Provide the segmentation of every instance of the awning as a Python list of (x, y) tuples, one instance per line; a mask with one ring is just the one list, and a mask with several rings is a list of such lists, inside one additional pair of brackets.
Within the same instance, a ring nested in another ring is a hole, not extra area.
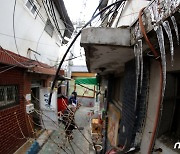
[(75, 79), (75, 84), (82, 84), (93, 85), (97, 85), (97, 79), (95, 78), (79, 78)]
[[(56, 73), (56, 69), (44, 63), (43, 63), (30, 59), (29, 58), (18, 55), (13, 52), (10, 51), (2, 48), (0, 48), (0, 64), (4, 64), (13, 66), (20, 67), (26, 69), (27, 69), (28, 72), (42, 74), (51, 75), (55, 75)], [(60, 70), (59, 76), (60, 75), (64, 75), (64, 70)]]
[(128, 61), (134, 58), (134, 51), (130, 44), (130, 29), (128, 28), (120, 28), (94, 27), (90, 27), (82, 30), (81, 39), (81, 46), (85, 48), (86, 61), (89, 72), (94, 72), (105, 75), (106, 74), (112, 74), (118, 70), (119, 74), (120, 73), (124, 71), (124, 64)]

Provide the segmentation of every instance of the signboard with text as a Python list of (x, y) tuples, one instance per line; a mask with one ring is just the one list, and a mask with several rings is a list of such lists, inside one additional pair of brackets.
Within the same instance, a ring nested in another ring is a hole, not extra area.
[(40, 91), (40, 109), (42, 113), (41, 117), (41, 121), (42, 127), (47, 129), (50, 130), (57, 130), (58, 128), (58, 123), (57, 106), (57, 90), (54, 90), (51, 101), (51, 105), (49, 107), (48, 102), (50, 91), (50, 89), (48, 88), (41, 88)]

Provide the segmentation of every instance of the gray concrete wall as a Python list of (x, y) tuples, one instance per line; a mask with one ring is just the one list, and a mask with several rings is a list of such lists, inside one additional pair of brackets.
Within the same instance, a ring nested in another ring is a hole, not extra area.
[(140, 153), (145, 154), (149, 153), (148, 152), (148, 150), (150, 143), (150, 141), (152, 137), (153, 127), (154, 129), (155, 120), (157, 109), (158, 103), (158, 99), (160, 92), (160, 67), (158, 67), (158, 62), (153, 60), (150, 67), (150, 80), (149, 91), (148, 106), (147, 113), (146, 122), (144, 130), (141, 145), (140, 149), (141, 147)]
[(176, 78), (172, 74), (168, 74), (167, 77), (167, 81), (165, 95), (163, 101), (163, 107), (161, 120), (160, 124), (160, 128), (158, 133), (158, 137), (159, 137), (165, 133), (166, 133), (170, 130), (172, 122), (173, 115), (174, 111), (175, 101), (176, 82)]

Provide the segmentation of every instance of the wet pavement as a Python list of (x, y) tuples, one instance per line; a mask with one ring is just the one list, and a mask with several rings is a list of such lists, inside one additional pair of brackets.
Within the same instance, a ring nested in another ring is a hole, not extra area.
[(39, 152), (39, 154), (50, 154), (48, 153), (55, 154), (94, 154), (94, 152), (92, 149), (92, 141), (90, 135), (90, 121), (89, 123), (90, 118), (88, 114), (93, 108), (91, 107), (87, 107), (81, 106), (75, 115), (75, 123), (76, 123), (78, 127), (82, 127), (84, 128), (83, 130), (79, 130), (77, 129), (73, 130), (73, 140), (69, 141), (65, 138), (64, 126), (61, 122), (59, 130), (55, 131), (54, 130), (45, 144), (44, 144), (42, 148)]

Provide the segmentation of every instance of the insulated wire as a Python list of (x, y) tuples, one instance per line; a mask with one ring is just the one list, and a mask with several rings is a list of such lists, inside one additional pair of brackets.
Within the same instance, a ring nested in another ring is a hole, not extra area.
[[(61, 149), (66, 153), (68, 154), (66, 150), (52, 139), (50, 135), (49, 138), (53, 143), (57, 145), (57, 147)], [(43, 119), (41, 118), (42, 119), (42, 123), (45, 129), (46, 130), (47, 130), (44, 123)], [(54, 122), (52, 119), (45, 115), (47, 117), (52, 121)], [(36, 112), (37, 113), (41, 115), (42, 117), (42, 115), (35, 110)], [(42, 113), (42, 112), (41, 111), (41, 113)]]
[[(63, 144), (62, 145), (59, 145), (60, 143), (57, 143), (51, 138), (51, 136), (49, 136), (49, 138), (53, 143), (56, 144), (58, 148), (62, 149), (66, 153), (68, 154), (67, 151), (63, 148)], [(45, 131), (47, 130), (44, 124), (44, 122), (42, 118), (42, 123), (45, 129)], [(29, 119), (35, 124), (37, 125), (29, 116), (28, 114)], [(35, 113), (40, 114), (42, 116), (40, 113), (38, 113), (38, 111)], [(33, 130), (32, 125), (31, 125), (32, 130)], [(53, 151), (55, 152), (52, 148)], [(54, 121), (51, 119), (51, 120)], [(38, 99), (36, 98), (38, 100)], [(32, 124), (30, 123), (30, 124)], [(69, 149), (67, 148), (69, 150)], [(30, 121), (29, 121), (30, 122)], [(39, 126), (40, 126), (40, 125)], [(49, 134), (48, 134), (49, 135)], [(39, 140), (39, 139), (38, 139)]]
[[(37, 41), (29, 40), (24, 38), (16, 37), (14, 38), (19, 39), (26, 41), (37, 43)], [(11, 35), (3, 33), (0, 32), (0, 34), (5, 36), (12, 37), (14, 36), (12, 35)], [(54, 45), (43, 43), (38, 43), (41, 44), (49, 46), (54, 46)], [(62, 30), (64, 30), (63, 28)]]
[(47, 118), (53, 122), (54, 126), (56, 126), (57, 129), (61, 128), (59, 126), (55, 121), (45, 114), (44, 115), (42, 108), (40, 113), (38, 110), (34, 109), (34, 111), (38, 114), (42, 116), (43, 115)]
[(68, 140), (68, 141), (74, 154), (75, 154), (75, 152), (73, 147), (69, 139)]
[(57, 65), (50, 66), (46, 66), (42, 65), (38, 59), (37, 58), (35, 54), (34, 53), (34, 57), (38, 63), (41, 67), (49, 69), (49, 68), (53, 68)]
[[(101, 25), (103, 23), (105, 19), (109, 16), (109, 14), (113, 12), (112, 9), (116, 6), (112, 6), (114, 7), (110, 9), (109, 7), (108, 11), (109, 10), (106, 14), (106, 11), (104, 11), (101, 15), (101, 16), (96, 23), (97, 24), (101, 19)], [(104, 18), (103, 16), (104, 14)], [(102, 0), (102, 1), (103, 1), (104, 0)], [(95, 14), (95, 13), (94, 12), (94, 14)], [(93, 16), (92, 15), (92, 17), (93, 17)]]
[[(16, 4), (17, 0), (15, 0), (13, 12), (13, 35), (15, 43), (16, 49), (17, 50), (19, 57), (20, 55), (17, 44), (15, 30), (15, 18)], [(22, 65), (23, 64), (17, 61), (12, 57), (15, 61), (21, 65), (25, 67), (30, 67), (28, 66)], [(40, 64), (37, 58), (35, 57), (38, 63), (43, 67), (48, 68), (53, 68), (51, 67), (46, 67)], [(44, 29), (37, 43), (37, 46), (38, 48), (39, 41), (44, 31)], [(52, 2), (51, 3), (53, 11), (54, 13), (54, 8)], [(58, 31), (59, 33), (60, 31), (59, 26), (58, 28), (56, 27)], [(33, 5), (35, 4), (31, 1), (30, 0), (31, 5)], [(2, 73), (6, 71), (8, 70), (6, 70), (1, 72), (0, 73)], [(40, 14), (37, 12), (36, 10), (37, 14)], [(57, 23), (57, 19), (56, 19), (56, 23)], [(61, 38), (62, 36), (60, 32)], [(37, 49), (36, 47), (36, 52), (37, 50)], [(55, 17), (56, 18), (56, 15)]]
[[(7, 130), (6, 134), (7, 133), (14, 138), (20, 140), (24, 140), (24, 139), (28, 140), (30, 138), (26, 137), (27, 138), (22, 137), (18, 137), (14, 135), (13, 136), (11, 132), (10, 134)], [(14, 133), (16, 133), (15, 131)]]
[(116, 14), (118, 9), (120, 9), (122, 5), (117, 6), (119, 5), (117, 5), (113, 8), (115, 8), (113, 11), (111, 16), (108, 22), (107, 23), (107, 27), (108, 27), (112, 26), (110, 25), (113, 19), (113, 18), (117, 16), (117, 14)]
[(37, 52), (38, 46), (41, 38), (44, 32), (44, 28), (38, 40), (36, 48), (36, 52)]
[(86, 154), (76, 143), (72, 140), (71, 139), (72, 144), (73, 142), (75, 146), (84, 154)]
[[(63, 11), (61, 5), (59, 5), (62, 13), (62, 15), (65, 21), (65, 16)], [(70, 25), (66, 22), (62, 20), (62, 21), (64, 24), (70, 26), (68, 27), (72, 27), (72, 25)], [(73, 33), (73, 31), (70, 31), (67, 27), (67, 30), (71, 33)]]
[(114, 3), (113, 3), (110, 5), (104, 8), (92, 18), (84, 25), (74, 38), (66, 51), (60, 63), (56, 72), (56, 74), (52, 84), (50, 93), (48, 101), (49, 106), (51, 103), (51, 101), (53, 90), (55, 86), (58, 76), (59, 72), (64, 61), (69, 51), (74, 43), (81, 33), (82, 29), (83, 29), (88, 25), (90, 25), (88, 24), (92, 22), (90, 21), (92, 21), (98, 16), (106, 10), (112, 6), (117, 4), (121, 2), (121, 3), (125, 0), (122, 0), (118, 1)]
[[(55, 121), (45, 114), (44, 114), (42, 110), (40, 110), (40, 111), (35, 109), (36, 114), (41, 116), (41, 120), (43, 121), (42, 116), (43, 115), (51, 121), (52, 121), (54, 126), (56, 126), (56, 128), (59, 129), (57, 130), (61, 132), (61, 134), (65, 134), (63, 130), (61, 130), (60, 125), (56, 124)], [(45, 125), (43, 124), (44, 129), (46, 129)], [(57, 128), (57, 126), (58, 126), (58, 127)]]
[[(80, 84), (76, 84), (82, 87), (87, 89), (96, 93), (99, 93), (99, 92), (93, 89), (87, 87)], [(100, 94), (101, 94), (102, 93), (100, 93)]]
[[(40, 115), (42, 116), (43, 115), (54, 123), (54, 126), (56, 126), (56, 128), (60, 129), (60, 125), (58, 125), (55, 121), (45, 114), (44, 115), (42, 108), (41, 111), (39, 111), (35, 109), (35, 112)], [(68, 126), (69, 128), (69, 125), (72, 125), (71, 122), (73, 119), (74, 118), (68, 120), (70, 120), (70, 121)], [(67, 130), (66, 128), (65, 131)], [(74, 126), (76, 126), (75, 124)], [(65, 114), (65, 116), (66, 116), (66, 115)], [(64, 121), (64, 120), (63, 119), (63, 121)], [(66, 121), (65, 120), (65, 122), (66, 122)]]
[[(37, 10), (34, 11), (37, 13), (37, 14), (41, 19), (44, 23), (46, 22), (41, 13), (39, 12), (40, 8)], [(34, 5), (36, 6), (34, 2), (35, 1), (30, 0), (27, 2), (31, 2), (30, 3), (33, 8), (33, 4)]]
[[(50, 135), (49, 138), (53, 143), (57, 145), (57, 147), (61, 149), (67, 154), (68, 154), (66, 150), (63, 148), (61, 147), (63, 146), (59, 146), (58, 143), (55, 142), (51, 137)], [(43, 120), (42, 118), (42, 122), (45, 129), (45, 125)]]
[(2, 69), (12, 67), (10, 66), (6, 65), (8, 66), (4, 66), (0, 67), (0, 71)]
[(5, 72), (18, 66), (16, 65), (14, 66), (12, 66), (2, 71), (0, 71), (0, 74)]
[(55, 121), (45, 114), (44, 115), (43, 110), (40, 110), (40, 111), (36, 109), (33, 110), (37, 113), (37, 114), (41, 116), (41, 120), (43, 115), (44, 116), (50, 120), (51, 121), (52, 121), (54, 126), (58, 129), (60, 129), (60, 127)]
[(91, 17), (92, 18), (93, 18), (95, 14), (101, 5), (103, 1), (104, 0), (101, 0), (98, 6)]
[(152, 134), (150, 142), (148, 149), (148, 154), (152, 153), (152, 150), (154, 146), (155, 140), (157, 136), (157, 130), (159, 129), (159, 125), (158, 122), (159, 122), (162, 115), (162, 111), (160, 111), (161, 106), (163, 97), (162, 91), (163, 91), (162, 87), (163, 83), (163, 74), (162, 65), (162, 61), (159, 60), (158, 57), (159, 59), (159, 54), (157, 52), (154, 47), (149, 40), (149, 39), (146, 34), (144, 25), (143, 24), (142, 17), (142, 13), (145, 8), (142, 8), (139, 13), (139, 21), (140, 29), (144, 37), (146, 42), (151, 50), (156, 60), (158, 59), (158, 61), (160, 72), (159, 77), (160, 75), (160, 94), (158, 99), (158, 103), (155, 119), (155, 123), (154, 125)]
[[(7, 51), (0, 46), (0, 49), (2, 49), (8, 56), (11, 57), (15, 62), (24, 67), (23, 67), (30, 68), (34, 67), (35, 65), (27, 66), (27, 65), (25, 65), (17, 60), (9, 53)], [(27, 60), (26, 62), (28, 62)], [(18, 57), (21, 58), (21, 57)], [(20, 56), (20, 55), (19, 56)]]
[[(45, 1), (47, 8), (46, 12), (48, 16), (47, 9), (49, 13), (49, 14), (51, 17), (51, 18), (53, 21), (56, 29), (60, 35), (63, 40), (63, 37), (60, 31), (60, 30), (56, 17), (54, 9), (54, 7), (51, 0), (47, 1), (48, 0)], [(49, 3), (50, 6), (48, 6), (48, 1)], [(45, 6), (44, 7), (46, 10)]]
[(121, 16), (122, 18), (121, 14), (122, 15), (126, 2), (124, 1), (122, 5), (121, 4), (122, 9), (117, 22), (116, 27), (119, 22)]
[(20, 131), (24, 139), (26, 138), (23, 132), (21, 127), (20, 126), (16, 113), (15, 114), (16, 120)]
[(49, 0), (51, 9), (52, 11), (53, 19), (59, 33), (61, 37), (62, 39), (63, 37), (60, 30), (57, 20), (56, 15), (55, 13), (53, 4), (51, 0)]
[[(91, 143), (85, 136), (79, 129), (76, 123), (75, 124), (75, 125), (80, 133), (89, 144), (91, 144)], [(69, 124), (71, 124), (72, 119), (69, 120), (71, 120)], [(67, 129), (69, 127), (68, 125)], [(71, 111), (71, 110), (70, 109), (70, 111)], [(73, 113), (74, 115), (74, 112)]]
[[(83, 137), (87, 140), (90, 145), (91, 143), (90, 142), (79, 129), (78, 129)], [(80, 151), (82, 151), (84, 153), (82, 149), (76, 145)], [(53, 121), (52, 119), (48, 117), (49, 119)], [(78, 128), (76, 124), (75, 126)], [(70, 142), (71, 148), (72, 146)], [(38, 113), (37, 110), (36, 112)], [(43, 115), (44, 115), (44, 114), (43, 113)], [(46, 115), (46, 117), (47, 117), (47, 116)], [(44, 125), (44, 127), (45, 127), (45, 126)], [(52, 140), (52, 139), (51, 138), (51, 140)], [(57, 143), (56, 142), (56, 144), (57, 144)], [(75, 144), (75, 143), (74, 142), (74, 144)], [(68, 148), (68, 150), (69, 150), (69, 149)], [(74, 149), (73, 150), (74, 152)]]
[(30, 122), (30, 118), (28, 113), (28, 121), (30, 125), (33, 135), (34, 140), (35, 138), (35, 132), (32, 126), (32, 123)]
[[(49, 10), (48, 4), (46, 3), (46, 6), (45, 6), (45, 1), (44, 0), (42, 0), (43, 5), (45, 10), (45, 11), (49, 19), (50, 19), (50, 16), (51, 16), (51, 19), (54, 19), (52, 18), (50, 10)], [(58, 31), (57, 27), (55, 26), (55, 29)], [(47, 8), (46, 7), (47, 6)], [(46, 1), (47, 1), (47, 0)], [(49, 13), (48, 13), (49, 12)], [(50, 15), (50, 16), (49, 16)], [(53, 21), (54, 21), (54, 20)], [(54, 26), (53, 27), (54, 27)]]
[[(82, 54), (82, 55), (76, 56), (73, 57), (65, 60), (66, 61), (74, 60), (75, 59), (79, 58), (86, 55)], [(48, 58), (48, 60), (55, 62), (59, 62), (61, 61), (56, 61)], [(57, 64), (55, 65), (53, 66), (55, 66), (59, 65)]]
[[(48, 1), (46, 0), (46, 1), (44, 1), (42, 0), (43, 6), (44, 6), (46, 13), (48, 17), (50, 19), (49, 14), (51, 16), (51, 19), (53, 19), (53, 21), (55, 25), (55, 29), (59, 32), (63, 40), (64, 39), (63, 36), (61, 35), (59, 27), (57, 27), (57, 25), (55, 23), (58, 23), (55, 15), (55, 17), (51, 14), (51, 9), (49, 8), (48, 3), (47, 3)], [(74, 56), (71, 51), (72, 56)], [(44, 2), (46, 2), (46, 6), (45, 6), (45, 3)], [(67, 23), (64, 24), (69, 25)], [(68, 30), (68, 28), (64, 28)], [(73, 32), (70, 31), (72, 34)], [(47, 6), (47, 9), (46, 9), (46, 6)], [(53, 9), (54, 10), (54, 8)], [(51, 1), (51, 0), (50, 0)], [(53, 5), (53, 4), (52, 5)], [(53, 6), (52, 6), (53, 7)], [(61, 7), (61, 6), (60, 6)], [(49, 13), (48, 13), (49, 12)], [(64, 16), (63, 16), (64, 17)], [(55, 18), (55, 19), (54, 18)], [(62, 20), (63, 21), (63, 20)], [(54, 27), (54, 26), (53, 26)]]
[[(48, 12), (45, 6), (45, 1), (46, 3), (46, 6), (49, 8), (49, 6), (47, 6), (48, 5), (46, 1), (47, 1), (48, 0), (44, 1), (45, 0), (42, 0), (43, 5), (45, 9), (46, 13), (48, 16), (49, 17), (48, 13), (49, 11)], [(70, 25), (64, 21), (62, 20), (63, 23), (67, 25), (72, 26)], [(64, 29), (67, 30), (72, 33), (74, 31), (71, 31), (67, 28)], [(60, 5), (60, 7), (61, 7), (61, 6)]]
[[(46, 13), (49, 18), (50, 19), (49, 14), (51, 16), (52, 20), (53, 18), (54, 23), (57, 23), (58, 24), (55, 14), (54, 12), (54, 16), (52, 13), (51, 15), (51, 10), (49, 6), (48, 5), (48, 1), (49, 1), (50, 4), (51, 0), (49, 0), (44, 1), (42, 0), (42, 2), (45, 9)], [(58, 28), (56, 24), (55, 25), (56, 30), (60, 33), (60, 34), (62, 38), (63, 39), (62, 35), (61, 35), (59, 27)], [(62, 21), (65, 25), (69, 25), (70, 27), (72, 26), (68, 24), (62, 20)], [(52, 11), (53, 13), (54, 11), (54, 9), (53, 4), (51, 5), (53, 10)], [(62, 12), (63, 18), (65, 19), (63, 11)], [(47, 8), (46, 10), (45, 4), (46, 3)], [(73, 33), (71, 30), (70, 33)], [(74, 56), (72, 53), (71, 51), (72, 56)], [(60, 7), (62, 10), (61, 6), (60, 4)], [(70, 30), (68, 28), (65, 29)], [(48, 15), (48, 11), (49, 13)]]
[(69, 150), (71, 154), (72, 152), (69, 148), (67, 144), (68, 144), (68, 140), (66, 138), (66, 142), (64, 142), (64, 146), (66, 150), (67, 148), (68, 152)]
[[(38, 114), (43, 115), (49, 119), (54, 123), (54, 125), (59, 127), (60, 129), (59, 125), (57, 125), (55, 121), (50, 118), (50, 117), (46, 115), (41, 111), (40, 113), (39, 111), (35, 109), (35, 112)], [(75, 123), (74, 127), (75, 125), (77, 128), (77, 129), (84, 138), (90, 145), (91, 143), (81, 131), (80, 131), (76, 123)], [(75, 113), (71, 111), (71, 109), (69, 109), (71, 113), (72, 112), (73, 114)], [(68, 123), (71, 124), (71, 123), (72, 122)], [(39, 101), (37, 98), (36, 99)], [(70, 120), (72, 120), (71, 118)], [(65, 102), (65, 101), (64, 100), (64, 102)], [(44, 125), (44, 124), (43, 123), (43, 125)], [(67, 126), (67, 128), (68, 128), (68, 127)], [(65, 131), (66, 131), (66, 130), (65, 129)]]
[(40, 127), (42, 127), (42, 125), (38, 124), (35, 122), (34, 121), (34, 120), (30, 118), (30, 119), (32, 122), (33, 123), (36, 125)]
[(101, 25), (103, 23), (105, 19), (109, 16), (109, 14), (113, 12), (112, 9), (115, 7), (113, 6), (114, 7), (110, 9), (109, 7), (110, 10), (106, 13), (106, 11), (102, 13), (101, 17), (100, 17), (96, 23), (97, 24), (101, 19)]
[[(105, 13), (105, 16), (103, 18), (102, 23), (108, 18), (110, 14), (114, 12), (116, 8), (115, 4), (109, 11), (106, 15)], [(106, 25), (107, 26), (108, 26), (109, 20)]]
[[(42, 65), (34, 53), (34, 57), (40, 66), (44, 68), (53, 68), (58, 64), (51, 66), (46, 66)], [(36, 48), (36, 53), (38, 48), (39, 42), (44, 32), (44, 28), (38, 40)]]
[(14, 38), (16, 49), (18, 53), (19, 57), (20, 55), (17, 44), (16, 40), (15, 27), (15, 18), (16, 4), (16, 0), (14, 2), (13, 16), (13, 33), (14, 37), (13, 35)]

